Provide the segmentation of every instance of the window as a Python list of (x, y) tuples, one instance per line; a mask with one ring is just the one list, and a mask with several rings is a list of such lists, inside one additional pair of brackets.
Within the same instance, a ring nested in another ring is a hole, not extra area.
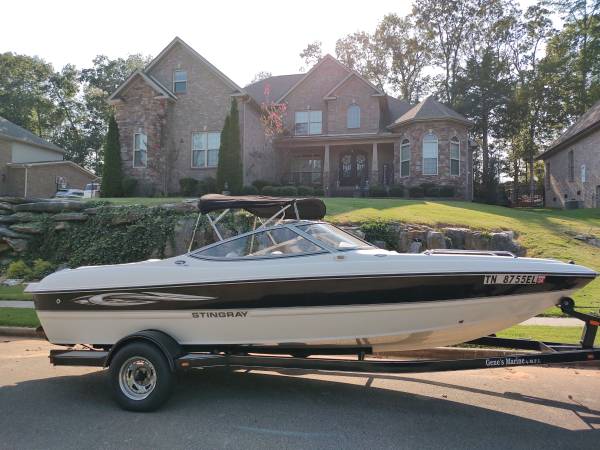
[(134, 134), (134, 154), (133, 167), (147, 167), (147, 135), (141, 132)]
[(580, 172), (581, 182), (585, 183), (586, 181), (586, 165), (584, 164), (583, 163), (580, 167)]
[(371, 247), (371, 245), (330, 224), (319, 223), (317, 224), (313, 224), (298, 226), (298, 228), (320, 242), (330, 247), (340, 250), (349, 250), (359, 248)]
[(308, 156), (304, 157), (299, 157), (292, 160), (291, 165), (291, 182), (295, 184), (306, 185), (321, 184), (322, 180), (321, 178), (322, 170), (322, 161), (320, 158), (312, 156)]
[(438, 175), (438, 139), (434, 134), (430, 133), (425, 135), (423, 139), (423, 169), (422, 171), (423, 175)]
[(347, 128), (360, 128), (360, 108), (357, 104), (353, 104), (351, 105), (350, 105), (347, 111)]
[(457, 137), (453, 137), (450, 141), (450, 175), (456, 176), (460, 175), (460, 142)]
[(297, 111), (295, 114), (295, 135), (314, 135), (322, 133), (322, 111)]
[(406, 177), (410, 175), (410, 161), (411, 157), (410, 150), (410, 143), (408, 139), (404, 139), (401, 144), (401, 168), (400, 166), (401, 172), (401, 177)]
[(322, 248), (288, 228), (284, 227), (265, 231), (253, 233), (242, 237), (214, 245), (196, 252), (194, 256), (217, 258), (224, 258), (233, 259), (257, 257), (279, 257), (323, 252)]
[(575, 172), (574, 163), (574, 156), (573, 151), (569, 151), (568, 154), (568, 165), (569, 177), (569, 181), (573, 182), (575, 177), (574, 172)]
[(199, 133), (192, 133), (192, 168), (216, 167), (218, 164), (218, 159), (220, 143), (220, 132), (201, 132)]
[(187, 72), (183, 70), (175, 70), (173, 74), (173, 89), (174, 93), (185, 93), (187, 90)]

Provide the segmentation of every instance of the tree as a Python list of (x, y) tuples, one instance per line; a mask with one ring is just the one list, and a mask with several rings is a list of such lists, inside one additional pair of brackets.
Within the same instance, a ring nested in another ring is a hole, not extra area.
[(466, 48), (465, 44), (472, 30), (472, 21), (475, 14), (477, 0), (447, 0), (443, 1), (433, 0), (414, 0), (412, 13), (416, 20), (416, 25), (424, 30), (428, 39), (434, 44), (433, 53), (436, 62), (441, 66), (443, 73), (441, 80), (441, 92), (443, 101), (451, 107), (455, 107), (456, 89), (456, 82), (460, 69), (462, 59)]
[(387, 14), (378, 26), (375, 35), (375, 45), (385, 53), (386, 57), (390, 59), (389, 70), (387, 74), (387, 82), (391, 85), (393, 90), (398, 91), (401, 97), (410, 103), (417, 103), (427, 90), (431, 77), (423, 75), (425, 68), (431, 65), (432, 47), (430, 42), (415, 24), (412, 16), (403, 18), (393, 14)]
[(384, 90), (389, 70), (389, 65), (386, 59), (385, 49), (378, 45), (373, 35), (365, 32), (357, 32), (337, 40), (335, 49), (337, 58), (349, 68), (356, 71), (377, 86), (379, 89)]
[(260, 71), (256, 73), (251, 82), (251, 83), (255, 83), (266, 79), (272, 77), (272, 73), (267, 71)]
[(299, 55), (304, 62), (304, 66), (300, 67), (300, 71), (304, 71), (311, 67), (320, 61), (322, 57), (322, 41), (315, 41), (307, 45)]
[(217, 173), (217, 189), (222, 191), (226, 189), (235, 194), (242, 192), (243, 182), (243, 168), (241, 158), (241, 150), (240, 135), (239, 116), (236, 99), (232, 99), (230, 111), (226, 119), (221, 135)]
[(109, 120), (109, 124), (104, 146), (104, 171), (101, 186), (101, 197), (120, 197), (122, 194), (122, 184), (123, 180), (122, 173), (119, 136), (118, 125), (113, 115)]

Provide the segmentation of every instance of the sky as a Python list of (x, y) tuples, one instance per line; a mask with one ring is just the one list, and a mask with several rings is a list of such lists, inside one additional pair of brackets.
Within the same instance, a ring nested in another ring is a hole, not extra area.
[[(11, 20), (3, 20), (0, 29), (0, 51), (39, 56), (59, 69), (67, 63), (75, 64), (79, 69), (91, 66), (94, 57), (100, 53), (114, 58), (136, 53), (155, 56), (176, 36), (180, 37), (239, 85), (243, 86), (249, 83), (258, 71), (268, 71), (274, 75), (298, 72), (303, 63), (299, 55), (307, 44), (316, 40), (323, 41), (323, 51), (334, 54), (336, 39), (357, 31), (373, 31), (385, 14), (393, 12), (404, 17), (411, 9), (411, 0), (372, 0), (367, 2), (354, 0), (305, 0), (301, 2), (279, 1), (196, 0), (192, 1), (180, 0), (176, 2), (149, 0), (140, 1), (116, 0), (87, 1), (83, 0), (20, 0), (7, 2), (2, 5), (2, 15)], [(521, 0), (522, 7), (531, 4), (535, 0)]]

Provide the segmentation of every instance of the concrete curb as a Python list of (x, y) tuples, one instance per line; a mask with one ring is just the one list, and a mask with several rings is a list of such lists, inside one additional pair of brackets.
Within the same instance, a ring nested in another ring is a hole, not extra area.
[(0, 326), (0, 336), (20, 337), (24, 337), (38, 339), (47, 339), (42, 329), (38, 329), (40, 330), (34, 328), (24, 327)]

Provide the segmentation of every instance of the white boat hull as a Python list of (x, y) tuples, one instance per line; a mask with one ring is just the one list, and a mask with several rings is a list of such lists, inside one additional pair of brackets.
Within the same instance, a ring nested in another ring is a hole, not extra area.
[(50, 341), (59, 344), (81, 344), (112, 345), (124, 337), (142, 330), (153, 329), (165, 332), (182, 345), (226, 345), (245, 344), (268, 345), (296, 345), (370, 346), (374, 352), (398, 350), (414, 350), (461, 343), (496, 332), (521, 322), (557, 304), (562, 297), (571, 295), (571, 289), (522, 295), (499, 296), (458, 300), (418, 302), (379, 305), (275, 308), (240, 310), (221, 310), (59, 311), (38, 310), (38, 314)]

